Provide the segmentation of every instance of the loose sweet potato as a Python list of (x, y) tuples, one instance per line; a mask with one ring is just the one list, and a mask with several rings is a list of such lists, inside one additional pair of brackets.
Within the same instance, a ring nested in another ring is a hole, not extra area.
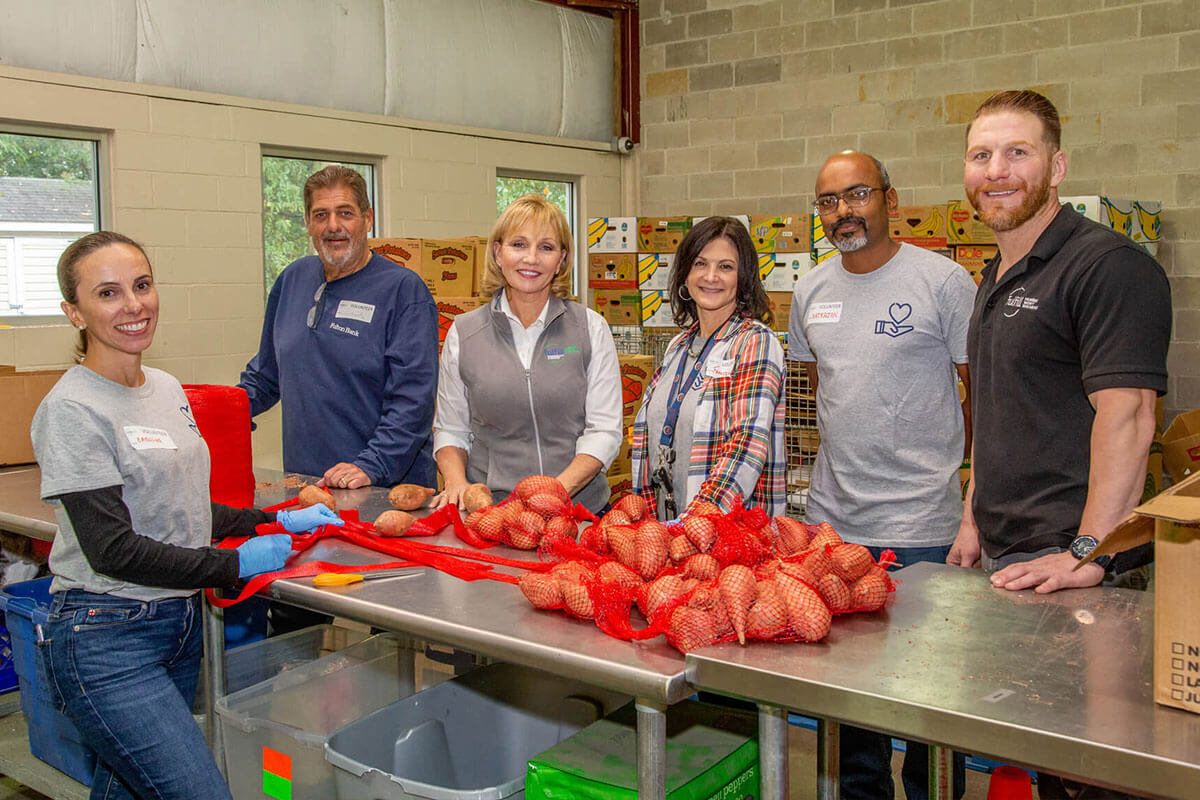
[(434, 494), (435, 489), (413, 484), (398, 484), (390, 490), (388, 496), (389, 503), (395, 508), (402, 511), (409, 511), (417, 509), (424, 505), (428, 498)]
[(482, 508), (493, 504), (493, 497), (490, 489), (484, 483), (477, 483), (469, 486), (463, 494), (463, 504), (469, 514)]
[(324, 504), (332, 510), (336, 512), (337, 508), (336, 502), (331, 494), (318, 486), (310, 485), (302, 488), (298, 495), (298, 506), (302, 508), (320, 503)]
[(409, 530), (415, 521), (415, 517), (408, 513), (400, 510), (389, 510), (382, 513), (374, 522), (374, 527), (380, 536), (401, 536)]

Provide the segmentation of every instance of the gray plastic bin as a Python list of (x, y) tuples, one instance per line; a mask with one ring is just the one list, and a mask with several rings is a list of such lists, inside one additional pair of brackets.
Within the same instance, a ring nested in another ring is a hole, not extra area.
[[(224, 737), (226, 771), (232, 794), (238, 800), (258, 800), (270, 788), (274, 797), (285, 783), (293, 800), (329, 800), (335, 796), (333, 770), (323, 755), (326, 737), (337, 729), (413, 693), (413, 653), (389, 634), (370, 637), (321, 659), (319, 650), (311, 650), (307, 659), (293, 660), (282, 673), (276, 668), (267, 679), (219, 699), (214, 709)], [(258, 644), (269, 646), (276, 638)]]
[(627, 696), (512, 664), (496, 664), (479, 669), (404, 699), (334, 733), (326, 743), (325, 758), (334, 766), (338, 800), (400, 800), (423, 797), (432, 800), (499, 800), (503, 798), (523, 798), (527, 760), (628, 702)]

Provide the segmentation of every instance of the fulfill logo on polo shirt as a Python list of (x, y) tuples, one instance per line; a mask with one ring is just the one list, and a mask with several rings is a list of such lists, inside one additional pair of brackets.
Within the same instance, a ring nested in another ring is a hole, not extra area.
[(1008, 310), (1003, 314), (1007, 318), (1011, 318), (1015, 316), (1023, 309), (1027, 309), (1031, 311), (1037, 311), (1039, 304), (1039, 298), (1025, 296), (1026, 291), (1025, 287), (1018, 287), (1011, 291), (1005, 303)]

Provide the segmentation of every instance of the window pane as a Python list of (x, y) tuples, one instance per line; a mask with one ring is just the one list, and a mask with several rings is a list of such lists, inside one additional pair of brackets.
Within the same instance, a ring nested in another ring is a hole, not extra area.
[[(269, 291), (275, 280), (285, 267), (298, 258), (314, 254), (304, 223), (303, 186), (309, 176), (330, 164), (340, 164), (360, 173), (365, 179), (371, 204), (375, 206), (375, 191), (372, 164), (271, 156), (262, 156), (263, 203), (263, 226), (265, 290)], [(373, 227), (370, 236), (376, 235)]]
[[(535, 193), (543, 195), (548, 201), (561, 209), (566, 217), (572, 238), (575, 240), (574, 184), (568, 181), (531, 177), (509, 176), (497, 175), (497, 216), (512, 202), (525, 194)], [(579, 255), (574, 252), (578, 248), (572, 247), (574, 267), (571, 273), (571, 293), (577, 295)]]
[(574, 230), (574, 222), (571, 205), (573, 184), (569, 182), (534, 178), (497, 176), (497, 216), (513, 201), (524, 194), (535, 193), (542, 194), (549, 201), (564, 211), (573, 234)]
[(80, 236), (99, 229), (96, 141), (7, 133), (0, 132), (0, 316), (58, 315), (61, 299), (58, 289), (56, 272), (57, 259), (65, 247)]

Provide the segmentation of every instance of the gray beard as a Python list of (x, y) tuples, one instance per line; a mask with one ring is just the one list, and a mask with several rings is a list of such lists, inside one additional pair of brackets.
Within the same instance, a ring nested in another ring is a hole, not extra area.
[(864, 232), (853, 236), (833, 237), (833, 243), (840, 252), (853, 252), (865, 247), (868, 241), (866, 233)]

